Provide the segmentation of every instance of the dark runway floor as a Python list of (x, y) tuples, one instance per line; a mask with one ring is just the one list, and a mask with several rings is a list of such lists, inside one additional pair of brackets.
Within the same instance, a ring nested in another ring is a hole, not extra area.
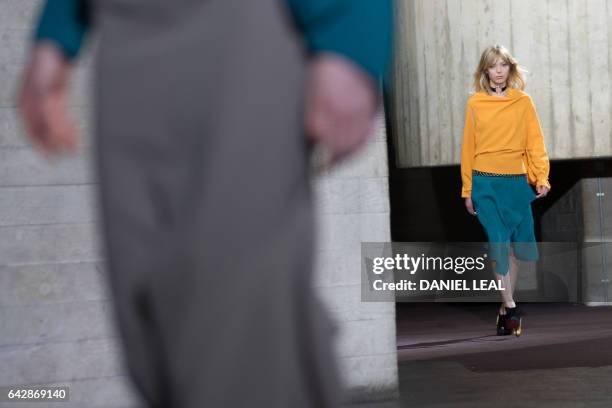
[(522, 336), (495, 336), (495, 321), (498, 304), (397, 303), (397, 337), (400, 390), (400, 406), (405, 407), (612, 407), (612, 307), (590, 307), (568, 304), (520, 304), (525, 313), (525, 326)]

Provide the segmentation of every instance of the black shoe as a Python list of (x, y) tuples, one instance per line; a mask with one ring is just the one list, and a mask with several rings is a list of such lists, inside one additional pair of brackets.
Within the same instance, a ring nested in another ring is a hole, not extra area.
[(498, 314), (496, 324), (496, 331), (498, 336), (500, 336), (509, 335), (513, 333), (512, 329), (511, 329), (507, 327), (507, 315), (504, 315)]
[(517, 307), (511, 308), (506, 307), (506, 325), (517, 337), (521, 335), (524, 323), (523, 314), (521, 310)]

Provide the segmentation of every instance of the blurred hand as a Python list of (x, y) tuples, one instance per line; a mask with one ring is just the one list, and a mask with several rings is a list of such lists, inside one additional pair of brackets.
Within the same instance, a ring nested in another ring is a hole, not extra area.
[(377, 87), (373, 80), (359, 67), (347, 59), (332, 53), (321, 53), (313, 58), (309, 64), (306, 84), (305, 107), (305, 125), (308, 136), (316, 143), (323, 145), (329, 156), (332, 165), (338, 163), (365, 144), (373, 130), (374, 120), (377, 109)]
[(18, 106), (27, 134), (36, 147), (46, 156), (64, 151), (73, 152), (77, 149), (77, 134), (75, 125), (68, 115), (69, 95), (68, 83), (70, 68), (70, 63), (56, 46), (47, 42), (40, 42), (32, 47), (24, 73), (18, 96)]
[(474, 215), (476, 215), (476, 211), (474, 209), (472, 199), (468, 197), (469, 198), (465, 198), (465, 205), (467, 210), (469, 214)]
[(549, 191), (549, 187), (548, 189), (547, 187), (542, 185), (537, 185), (536, 188), (537, 193), (538, 193), (536, 197), (537, 198), (545, 197)]

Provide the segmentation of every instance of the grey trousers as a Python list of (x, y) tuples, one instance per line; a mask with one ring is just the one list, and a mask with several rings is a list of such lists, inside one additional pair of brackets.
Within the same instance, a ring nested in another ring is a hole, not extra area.
[(309, 146), (302, 132), (302, 99), (305, 58), (299, 34), (294, 31), (284, 0), (94, 0), (93, 15), (100, 37), (95, 63), (94, 98), (98, 172), (109, 280), (130, 376), (150, 407), (335, 407), (342, 401), (342, 387), (332, 346), (336, 326), (315, 294), (312, 285), (314, 223), (308, 163)]

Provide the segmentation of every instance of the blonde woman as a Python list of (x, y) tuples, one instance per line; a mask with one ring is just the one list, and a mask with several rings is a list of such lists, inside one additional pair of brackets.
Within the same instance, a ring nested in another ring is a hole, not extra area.
[[(523, 325), (522, 313), (517, 307), (513, 297), (517, 279), (518, 267), (517, 259), (534, 262), (538, 258), (531, 204), (534, 199), (546, 196), (550, 189), (549, 178), (549, 161), (538, 116), (532, 99), (524, 90), (526, 83), (517, 61), (503, 46), (496, 45), (484, 49), (474, 76), (474, 93), (467, 102), (461, 161), (462, 193), (467, 211), (478, 218), (488, 236), (490, 257), (496, 277), (502, 283), (501, 302), (496, 324), (497, 335), (521, 334)], [(537, 195), (529, 185), (535, 185)]]

